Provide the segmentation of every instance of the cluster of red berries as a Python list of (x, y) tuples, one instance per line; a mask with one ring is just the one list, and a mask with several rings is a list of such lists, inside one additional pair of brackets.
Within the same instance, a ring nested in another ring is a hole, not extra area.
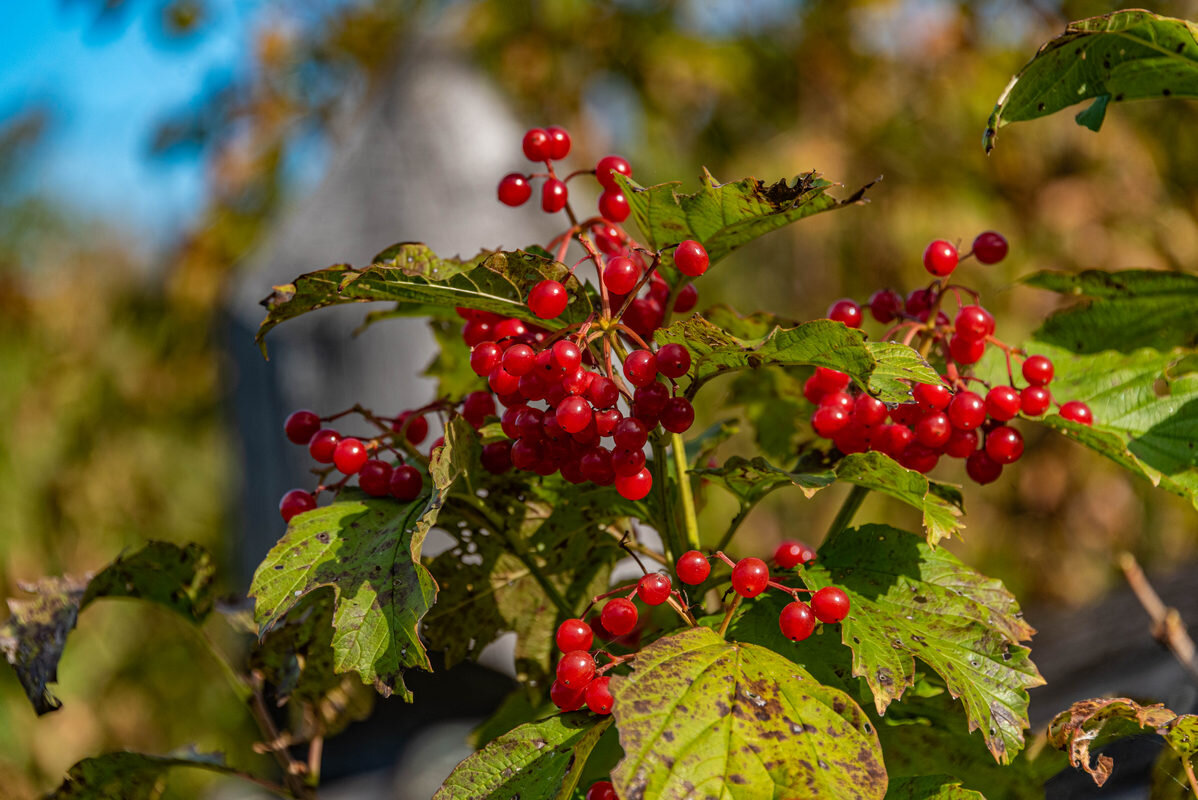
[[(817, 406), (810, 421), (817, 435), (830, 440), (844, 454), (877, 450), (890, 456), (906, 467), (927, 474), (943, 456), (965, 459), (967, 475), (982, 485), (998, 479), (1004, 466), (1021, 458), (1024, 442), (1018, 430), (1006, 424), (1016, 416), (1042, 417), (1054, 403), (1049, 387), (1054, 372), (1052, 361), (1041, 355), (1029, 356), (995, 338), (995, 317), (977, 302), (977, 294), (970, 288), (942, 282), (964, 258), (973, 257), (983, 264), (997, 263), (1008, 253), (1007, 239), (990, 230), (975, 238), (971, 251), (961, 258), (954, 244), (940, 240), (932, 242), (924, 252), (924, 267), (937, 278), (930, 286), (912, 291), (905, 298), (891, 288), (874, 292), (867, 305), (875, 321), (892, 326), (883, 337), (918, 346), (924, 355), (941, 357), (945, 384), (918, 384), (913, 387), (913, 402), (887, 406), (869, 395), (851, 390), (848, 374), (819, 367), (803, 386), (806, 398)], [(1009, 385), (988, 386), (969, 371), (982, 357), (989, 345), (1001, 349), (1007, 358)], [(830, 307), (827, 317), (859, 329), (864, 317), (861, 305), (850, 299), (840, 299)], [(1090, 409), (1078, 400), (1059, 405), (1060, 416), (1086, 425), (1093, 424)], [(1028, 386), (1016, 389), (1011, 357), (1025, 357), (1020, 371)], [(956, 299), (958, 311), (952, 320), (942, 308), (946, 296)], [(972, 381), (987, 388), (984, 396), (967, 388)], [(972, 295), (973, 303), (964, 303), (962, 293)]]
[[(515, 172), (504, 175), (498, 186), (498, 199), (507, 206), (521, 206), (532, 197), (531, 179), (544, 177), (541, 196), (542, 209), (549, 214), (564, 210), (568, 202), (568, 181), (581, 174), (591, 174), (587, 171), (568, 174), (564, 179), (558, 177), (553, 162), (562, 160), (570, 153), (571, 141), (568, 133), (560, 127), (552, 126), (544, 129), (534, 127), (525, 134), (522, 144), (524, 154), (531, 162), (544, 162), (548, 173), (526, 174)], [(630, 214), (629, 203), (613, 177), (614, 172), (630, 177), (632, 172), (628, 161), (617, 155), (609, 155), (599, 160), (593, 172), (604, 190), (597, 204), (601, 217), (616, 222), (623, 222)]]
[[(316, 473), (323, 481), (335, 470), (343, 476), (329, 485), (321, 483), (316, 490), (292, 489), (285, 494), (279, 504), (280, 514), (286, 523), (299, 514), (317, 508), (317, 494), (327, 490), (337, 491), (347, 483), (350, 477), (357, 475), (360, 488), (369, 495), (377, 497), (390, 496), (407, 503), (417, 498), (423, 490), (423, 474), (414, 467), (405, 463), (401, 454), (385, 442), (403, 435), (412, 445), (421, 443), (428, 435), (428, 420), (422, 415), (407, 411), (392, 420), (383, 421), (390, 430), (383, 437), (346, 437), (335, 429), (322, 426), (332, 418), (323, 419), (314, 412), (307, 410), (298, 410), (289, 415), (284, 424), (284, 433), (291, 442), (306, 446), (311, 457), (319, 464), (329, 466), (317, 469)], [(379, 451), (385, 449), (395, 458), (394, 464), (378, 457)]]

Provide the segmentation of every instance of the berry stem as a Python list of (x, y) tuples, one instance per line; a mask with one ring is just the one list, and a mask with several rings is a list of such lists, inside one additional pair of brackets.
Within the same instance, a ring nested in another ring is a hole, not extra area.
[(824, 543), (826, 545), (837, 537), (841, 532), (847, 528), (853, 517), (862, 504), (870, 489), (860, 486), (854, 486), (846, 497), (841, 507), (829, 528)]
[(721, 638), (725, 638), (727, 630), (734, 614), (740, 603), (742, 598), (740, 594), (736, 594), (733, 600), (728, 607), (724, 618), (720, 626), (718, 633)]
[(649, 282), (656, 271), (660, 263), (660, 252), (653, 253), (653, 259), (638, 282), (628, 294), (622, 306), (615, 315), (615, 318), (620, 319), (631, 305), (645, 285)]
[(674, 595), (667, 598), (667, 602), (674, 611), (691, 627), (698, 627), (697, 621), (694, 617), (679, 601)]
[(700, 549), (700, 544), (696, 511), (694, 498), (686, 460), (685, 446), (680, 434), (674, 432), (671, 436), (671, 447), (673, 454), (679, 489), (682, 499), (683, 514), (685, 526), (686, 541), (690, 548), (696, 550)]

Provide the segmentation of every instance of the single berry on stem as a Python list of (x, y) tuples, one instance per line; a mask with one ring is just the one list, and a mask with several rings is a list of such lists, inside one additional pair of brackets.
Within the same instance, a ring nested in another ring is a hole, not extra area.
[(671, 379), (677, 379), (685, 375), (690, 368), (692, 361), (690, 351), (683, 345), (675, 343), (669, 343), (661, 347), (656, 354), (657, 362), (657, 367), (660, 373)]
[(653, 606), (661, 605), (669, 598), (672, 588), (669, 577), (661, 573), (651, 573), (642, 577), (637, 585), (637, 596), (648, 605)]
[(949, 341), (949, 350), (951, 358), (960, 365), (971, 365), (980, 361), (985, 352), (986, 340), (966, 337), (959, 334), (953, 334)]
[(581, 709), (585, 703), (585, 686), (575, 687), (568, 687), (560, 681), (555, 680), (550, 689), (550, 699), (562, 712), (569, 712)]
[(565, 653), (557, 665), (556, 672), (557, 680), (567, 687), (574, 688), (583, 687), (593, 679), (595, 671), (595, 663), (593, 657), (586, 651), (579, 650)]
[(548, 158), (552, 160), (559, 160), (564, 158), (569, 154), (571, 147), (571, 140), (569, 135), (563, 128), (556, 126), (550, 126), (545, 129), (545, 133), (548, 138)]
[(793, 641), (802, 641), (809, 637), (815, 631), (816, 619), (811, 607), (806, 602), (794, 601), (784, 607), (779, 616), (779, 626), (783, 635)]
[(1017, 430), (1004, 424), (993, 429), (986, 435), (985, 446), (985, 452), (996, 462), (1003, 465), (1012, 463), (1018, 460), (1022, 454), (1024, 446), (1022, 437)]
[(279, 505), (279, 510), (284, 522), (290, 522), (292, 518), (299, 514), (315, 509), (317, 505), (316, 499), (311, 493), (301, 489), (294, 489), (287, 492), (281, 499)]
[(565, 653), (576, 651), (589, 651), (593, 643), (593, 632), (590, 626), (581, 619), (573, 618), (560, 623), (555, 636), (555, 642), (559, 650)]
[(979, 484), (984, 485), (993, 482), (1001, 475), (1002, 465), (990, 457), (984, 449), (972, 453), (966, 460), (966, 471), (970, 478)]
[(954, 395), (948, 406), (948, 415), (953, 427), (963, 431), (973, 430), (981, 425), (986, 419), (986, 401), (979, 395), (969, 390), (961, 390)]
[(655, 380), (658, 372), (657, 359), (655, 354), (648, 350), (636, 350), (629, 354), (624, 361), (623, 370), (625, 377), (635, 386), (640, 387), (648, 385)]
[(522, 142), (522, 148), (525, 155), (529, 160), (536, 162), (548, 161), (551, 157), (551, 143), (549, 135), (544, 129), (534, 128), (526, 132)]
[(904, 298), (892, 289), (882, 289), (875, 292), (869, 299), (869, 306), (871, 313), (875, 320), (881, 323), (888, 323), (896, 319), (904, 307)]
[(614, 636), (622, 636), (629, 633), (635, 628), (639, 616), (634, 603), (626, 598), (613, 598), (604, 605), (600, 618), (603, 628)]
[(685, 553), (678, 559), (675, 570), (678, 577), (681, 582), (688, 585), (698, 585), (707, 579), (711, 571), (711, 566), (706, 556), (696, 550), (692, 550)]
[(393, 469), (391, 465), (378, 459), (371, 459), (364, 463), (358, 473), (358, 480), (360, 488), (368, 494), (377, 497), (382, 497), (389, 493), (390, 480)]
[(848, 328), (859, 328), (863, 318), (861, 308), (854, 300), (843, 298), (834, 302), (828, 309), (827, 318), (836, 321), (844, 323)]
[(1031, 385), (1043, 386), (1051, 382), (1054, 372), (1054, 366), (1050, 359), (1042, 355), (1032, 355), (1025, 360), (1022, 366), (1022, 375)]
[(929, 411), (941, 411), (947, 408), (952, 398), (952, 392), (947, 386), (940, 384), (917, 383), (913, 389), (913, 396), (916, 403), (923, 409)]
[(326, 428), (317, 431), (312, 437), (308, 444), (310, 456), (319, 463), (333, 463), (334, 455), (337, 444), (342, 440), (340, 435), (336, 430)]
[(600, 214), (603, 218), (617, 223), (622, 222), (630, 215), (630, 209), (628, 201), (623, 193), (617, 189), (608, 189), (602, 193), (597, 204)]
[(534, 315), (541, 319), (553, 319), (561, 315), (568, 303), (568, 295), (564, 286), (557, 281), (546, 279), (536, 284), (529, 294), (528, 301), (528, 306)]
[(1023, 414), (1034, 417), (1042, 415), (1050, 408), (1052, 401), (1051, 392), (1045, 386), (1031, 385), (1021, 390), (1021, 410)]
[(1093, 422), (1093, 416), (1089, 407), (1084, 403), (1080, 401), (1069, 401), (1062, 405), (1059, 411), (1060, 416), (1068, 420), (1085, 425), (1091, 426)]
[(733, 589), (741, 596), (747, 598), (755, 597), (765, 590), (769, 579), (769, 573), (768, 566), (760, 559), (753, 557), (746, 557), (737, 562), (732, 571), (731, 582)]
[(816, 618), (825, 623), (836, 623), (842, 621), (850, 611), (850, 601), (845, 592), (838, 587), (829, 586), (816, 591), (811, 599), (811, 607)]
[(410, 465), (401, 465), (392, 470), (389, 488), (391, 495), (400, 501), (407, 502), (414, 500), (420, 495), (423, 488), (423, 478), (420, 472)]
[(542, 210), (547, 213), (555, 213), (562, 210), (568, 202), (568, 188), (564, 182), (556, 178), (550, 178), (542, 185)]
[(1007, 255), (1009, 246), (1005, 237), (995, 231), (987, 231), (978, 235), (975, 239), (972, 247), (974, 256), (980, 263), (989, 265), (1001, 261)]
[(530, 199), (532, 192), (532, 187), (527, 178), (519, 173), (510, 173), (502, 178), (498, 186), (498, 198), (503, 204), (513, 207), (521, 206)]
[(616, 256), (609, 260), (603, 272), (603, 281), (608, 290), (617, 294), (626, 295), (634, 289), (641, 276), (640, 270), (632, 260), (621, 256)]
[(815, 560), (816, 556), (815, 551), (805, 544), (796, 541), (788, 540), (781, 543), (776, 550), (774, 556), (774, 561), (780, 568), (789, 569), (801, 564), (808, 563)]
[(968, 305), (961, 308), (954, 321), (954, 327), (957, 333), (963, 337), (975, 339), (983, 339), (993, 334), (995, 330), (995, 321), (992, 315), (983, 307), (976, 305)]
[(610, 676), (602, 676), (593, 680), (587, 685), (585, 694), (586, 704), (590, 711), (597, 714), (606, 715), (611, 713), (614, 700), (609, 687), (610, 681)]
[(1005, 422), (1015, 417), (1021, 409), (1021, 397), (1019, 391), (1010, 386), (1000, 385), (991, 389), (986, 398), (986, 410), (990, 417), (999, 422)]
[(596, 167), (596, 178), (604, 189), (618, 189), (613, 172), (629, 177), (632, 175), (632, 170), (626, 159), (616, 155), (609, 155), (600, 159)]
[(300, 409), (294, 412), (287, 417), (284, 424), (284, 432), (289, 441), (296, 444), (307, 445), (320, 428), (320, 418), (314, 411)]
[(586, 794), (585, 800), (619, 800), (611, 781), (599, 781), (591, 785)]
[(648, 495), (652, 487), (652, 475), (646, 467), (635, 474), (630, 476), (616, 476), (615, 485), (619, 494), (626, 499), (633, 501), (640, 500)]
[(709, 265), (709, 256), (702, 244), (693, 240), (685, 240), (678, 245), (674, 255), (675, 265), (683, 274), (692, 277), (697, 277), (705, 273)]
[(667, 401), (660, 414), (660, 424), (668, 432), (678, 434), (684, 433), (690, 429), (695, 419), (695, 413), (693, 407), (689, 401), (681, 397), (673, 397)]
[(959, 257), (956, 247), (949, 242), (942, 240), (935, 240), (926, 247), (923, 257), (923, 263), (927, 271), (936, 277), (944, 277), (952, 273), (957, 265)]
[(333, 458), (334, 466), (341, 472), (346, 475), (356, 474), (362, 467), (369, 457), (366, 447), (360, 440), (351, 437), (340, 440), (334, 449)]

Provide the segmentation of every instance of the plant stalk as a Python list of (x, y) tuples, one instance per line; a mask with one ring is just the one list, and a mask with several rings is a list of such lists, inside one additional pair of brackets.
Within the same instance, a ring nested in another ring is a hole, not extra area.
[(718, 631), (720, 638), (725, 638), (728, 627), (734, 614), (742, 599), (741, 595), (737, 594), (727, 609), (725, 616)]
[(870, 490), (860, 486), (853, 486), (832, 523), (825, 538), (825, 545), (835, 539), (843, 530), (847, 528), (856, 512), (860, 507)]
[(695, 505), (691, 483), (689, 476), (684, 443), (680, 434), (672, 433), (671, 444), (680, 492), (682, 499), (683, 513), (687, 543), (692, 550), (700, 550), (700, 542)]
[(653, 445), (654, 463), (657, 473), (654, 477), (654, 482), (659, 490), (659, 494), (662, 505), (662, 514), (664, 518), (661, 533), (668, 563), (674, 563), (683, 551), (681, 539), (668, 485), (668, 468), (665, 453), (665, 447), (654, 438)]

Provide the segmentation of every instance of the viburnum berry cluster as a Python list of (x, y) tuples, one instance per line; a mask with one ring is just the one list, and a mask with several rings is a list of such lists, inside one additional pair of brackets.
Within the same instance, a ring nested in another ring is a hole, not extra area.
[[(977, 291), (945, 280), (963, 260), (972, 257), (984, 265), (1000, 262), (1008, 252), (1008, 241), (1000, 234), (989, 230), (977, 236), (970, 251), (961, 257), (955, 244), (940, 239), (929, 244), (923, 255), (924, 267), (936, 280), (904, 296), (889, 287), (876, 291), (865, 304), (874, 320), (889, 327), (881, 338), (916, 347), (923, 356), (943, 362), (943, 384), (915, 384), (912, 402), (889, 406), (851, 387), (849, 374), (821, 367), (804, 384), (804, 396), (816, 406), (810, 421), (817, 435), (830, 440), (842, 454), (876, 451), (885, 453), (907, 468), (925, 473), (934, 469), (942, 456), (964, 460), (968, 476), (981, 485), (998, 479), (1004, 466), (1020, 459), (1024, 449), (1022, 434), (1009, 423), (1017, 416), (1041, 417), (1051, 409), (1054, 401), (1049, 387), (1055, 370), (1051, 361), (1043, 355), (1030, 355), (995, 338), (995, 317), (981, 305)], [(993, 385), (973, 374), (973, 369), (991, 345), (1004, 352), (1008, 382)], [(831, 304), (827, 317), (853, 328), (860, 328), (864, 320), (863, 306), (846, 297)], [(1059, 405), (1060, 416), (1088, 426), (1093, 422), (1091, 411), (1083, 402), (1071, 401)], [(1026, 385), (1018, 388), (1012, 359), (1022, 359), (1020, 373)], [(949, 318), (950, 302), (956, 305), (955, 315)]]

